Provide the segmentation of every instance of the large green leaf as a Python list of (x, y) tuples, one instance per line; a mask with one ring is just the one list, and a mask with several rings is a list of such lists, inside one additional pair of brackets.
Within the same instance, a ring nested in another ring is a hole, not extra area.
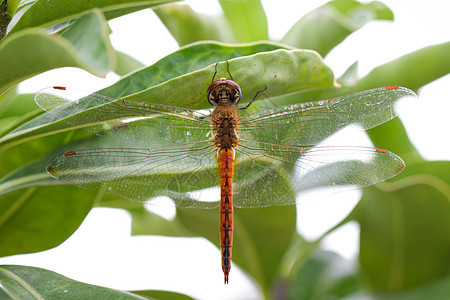
[[(1, 164), (0, 169), (1, 178), (0, 183), (0, 216), (0, 244), (0, 255), (11, 255), (21, 253), (27, 253), (45, 250), (57, 246), (65, 240), (76, 230), (92, 207), (95, 199), (95, 193), (72, 187), (57, 187), (53, 188), (38, 186), (36, 185), (50, 185), (56, 183), (45, 171), (46, 164), (54, 154), (46, 155), (54, 148), (64, 143), (66, 139), (71, 137), (63, 134), (33, 140), (9, 149), (0, 153)], [(4, 194), (16, 190), (17, 191), (4, 195)]]
[(91, 1), (85, 0), (75, 1), (55, 0), (51, 1), (41, 0), (35, 0), (22, 7), (21, 15), (23, 14), (11, 30), (10, 33), (17, 32), (26, 28), (35, 27), (46, 27), (74, 19), (78, 17), (90, 9), (97, 8), (104, 12), (116, 12), (110, 16), (112, 17), (116, 17), (120, 15), (116, 11), (125, 10), (123, 13), (129, 13), (130, 11), (126, 10), (134, 7), (145, 8), (160, 5), (166, 3), (173, 2), (179, 0), (97, 0)]
[(450, 260), (450, 189), (448, 174), (445, 182), (438, 176), (450, 167), (448, 162), (435, 162), (433, 168), (429, 169), (429, 163), (418, 164), (406, 169), (401, 179), (391, 183), (365, 189), (362, 200), (349, 217), (358, 221), (361, 227), (360, 262), (372, 287), (379, 291), (398, 291), (405, 290), (434, 281), (448, 275)]
[(99, 76), (104, 76), (107, 72), (114, 64), (114, 54), (109, 40), (106, 22), (102, 16), (98, 11), (94, 11), (81, 17), (64, 33), (63, 37), (51, 36), (35, 29), (24, 30), (8, 37), (0, 44), (0, 72), (2, 75), (0, 79), (0, 93), (4, 91), (23, 80), (48, 70), (61, 67), (78, 67)]
[(353, 32), (359, 29), (371, 20), (393, 20), (393, 14), (384, 4), (378, 1), (374, 1), (367, 3), (363, 3), (353, 0), (341, 1), (335, 0), (329, 2), (318, 8), (308, 13), (297, 22), (281, 40), (283, 43), (297, 48), (314, 50), (324, 56)]
[[(83, 60), (83, 62), (91, 68), (99, 71), (102, 76), (106, 75), (106, 72), (115, 67), (115, 53), (109, 39), (109, 28), (103, 14), (98, 9), (94, 9), (81, 16), (74, 21), (69, 28), (61, 33), (61, 37), (62, 37), (69, 41), (76, 50), (78, 57)], [(91, 34), (86, 34), (87, 31)]]
[(121, 299), (126, 300), (131, 299), (135, 300), (140, 299), (140, 300), (149, 299), (126, 292), (102, 287), (88, 284), (73, 280), (51, 271), (40, 268), (15, 265), (0, 265), (0, 282), (2, 287), (12, 299), (21, 299), (25, 300), (30, 299)]
[(42, 187), (38, 188), (29, 188), (14, 192), (2, 197), (0, 203), (0, 243), (2, 246), (0, 249), (0, 256), (4, 256), (42, 251), (57, 246), (67, 239), (80, 225), (92, 207), (94, 202), (94, 194), (87, 191), (73, 188), (75, 192), (69, 192), (67, 187)]

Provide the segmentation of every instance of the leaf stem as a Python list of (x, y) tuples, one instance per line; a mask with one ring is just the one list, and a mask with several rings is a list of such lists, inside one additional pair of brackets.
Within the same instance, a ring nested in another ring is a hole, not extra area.
[(12, 18), (11, 17), (7, 12), (7, 4), (8, 0), (4, 0), (0, 5), (0, 41), (5, 37), (7, 30), (7, 28)]

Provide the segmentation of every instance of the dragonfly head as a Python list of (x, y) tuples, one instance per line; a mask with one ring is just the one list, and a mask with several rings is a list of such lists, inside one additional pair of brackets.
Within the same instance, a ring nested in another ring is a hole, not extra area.
[(223, 106), (236, 105), (240, 101), (241, 97), (241, 90), (239, 86), (235, 81), (228, 79), (224, 78), (220, 78), (219, 80), (212, 82), (208, 88), (207, 93), (207, 98), (210, 104), (214, 106)]

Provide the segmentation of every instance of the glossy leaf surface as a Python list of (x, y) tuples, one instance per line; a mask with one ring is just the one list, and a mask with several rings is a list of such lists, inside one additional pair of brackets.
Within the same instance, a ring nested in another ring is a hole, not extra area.
[(144, 300), (146, 298), (126, 292), (88, 284), (73, 280), (51, 271), (39, 268), (13, 265), (0, 265), (0, 282), (4, 290), (12, 297), (16, 299), (107, 299)]
[(319, 52), (322, 56), (326, 56), (328, 52), (340, 43), (349, 35), (363, 26), (368, 22), (372, 20), (393, 20), (393, 15), (389, 8), (379, 1), (374, 1), (367, 3), (362, 3), (353, 0), (349, 1), (331, 1), (303, 16), (288, 32), (281, 41), (288, 45), (303, 49), (311, 49)]
[(385, 191), (374, 188), (367, 189), (362, 200), (352, 215), (361, 225), (361, 252), (360, 259), (363, 269), (368, 273), (371, 284), (375, 289), (395, 291), (406, 290), (419, 285), (429, 283), (442, 277), (446, 272), (446, 267), (449, 263), (450, 251), (450, 225), (449, 221), (450, 207), (449, 202), (450, 192), (448, 175), (438, 178), (438, 174), (448, 167), (448, 162), (435, 162), (427, 164), (420, 164), (412, 166), (403, 174), (401, 179), (387, 186)]
[[(64, 0), (43, 1), (35, 0), (33, 1), (28, 1), (20, 14), (23, 14), (12, 29), (11, 33), (32, 27), (46, 27), (74, 19), (94, 8), (98, 8), (105, 12), (139, 6), (143, 8), (150, 6), (160, 5), (166, 3), (173, 2), (176, 0), (104, 0), (68, 2)], [(116, 17), (119, 15), (113, 15)]]

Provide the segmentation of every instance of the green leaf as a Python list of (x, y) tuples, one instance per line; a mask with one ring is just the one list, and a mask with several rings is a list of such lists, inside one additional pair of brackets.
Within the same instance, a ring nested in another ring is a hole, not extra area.
[[(300, 50), (288, 50), (280, 49), (269, 52), (261, 52), (254, 55), (229, 59), (230, 71), (234, 79), (239, 83), (243, 93), (241, 105), (249, 102), (257, 92), (267, 87), (271, 97), (275, 97), (305, 89), (334, 88), (334, 77), (332, 72), (315, 52)], [(205, 92), (211, 81), (214, 72), (215, 64), (184, 76), (180, 76), (162, 84), (147, 89), (124, 98), (137, 101), (150, 101), (156, 103), (162, 103), (194, 109), (203, 109), (211, 106), (204, 100), (206, 96)], [(218, 66), (217, 78), (227, 76), (225, 62)]]
[[(271, 207), (255, 209), (235, 209), (235, 214), (237, 218), (235, 223), (236, 237), (234, 245), (234, 261), (253, 277), (266, 292), (269, 291), (279, 276), (280, 265), (296, 231), (296, 206), (285, 206), (283, 207)], [(271, 194), (276, 198), (276, 188)]]
[(449, 73), (450, 73), (450, 58), (448, 54), (450, 51), (450, 42), (440, 44), (426, 47), (408, 54), (375, 68), (357, 83), (356, 89), (363, 89), (387, 84), (390, 85), (395, 84), (404, 86), (416, 91), (421, 87)]
[[(8, 100), (9, 103), (5, 103), (6, 104), (1, 114), (2, 118), (15, 116), (16, 117), (22, 116), (27, 114), (32, 111), (36, 110), (36, 105), (34, 101), (34, 94), (15, 94), (11, 96), (11, 100)], [(6, 93), (2, 95), (6, 95)]]
[[(45, 171), (39, 168), (44, 167), (50, 159), (50, 157), (45, 157), (53, 149), (67, 143), (73, 137), (85, 137), (88, 133), (84, 131), (80, 131), (78, 132), (72, 132), (68, 134), (56, 134), (38, 139), (34, 139), (22, 144), (11, 147), (0, 152), (0, 160), (2, 160), (2, 164), (0, 164), (0, 175), (3, 176), (8, 175), (10, 179), (18, 178), (23, 175), (33, 177)], [(1, 180), (3, 189), (5, 182), (5, 176)], [(39, 160), (43, 160), (43, 161), (39, 167)]]
[(14, 299), (125, 299), (146, 299), (146, 298), (126, 292), (88, 284), (73, 280), (51, 271), (40, 268), (15, 265), (2, 265), (0, 268), (0, 282), (4, 290)]
[[(11, 172), (2, 178), (0, 180), (0, 196), (16, 190), (22, 188), (28, 187), (40, 184), (51, 184), (51, 180), (45, 171), (46, 163), (50, 158), (43, 158)], [(6, 157), (8, 156), (2, 153), (2, 156)], [(13, 155), (12, 151), (8, 151)], [(10, 160), (14, 158), (10, 156)]]
[(289, 290), (287, 291), (290, 295), (289, 299), (302, 299), (306, 300), (311, 299), (343, 299), (362, 289), (361, 283), (355, 270), (353, 262), (346, 260), (337, 254), (332, 252), (323, 251), (319, 251), (315, 253), (297, 269), (289, 280), (287, 286)]
[[(107, 71), (114, 68), (115, 64), (115, 53), (113, 48), (109, 39), (109, 28), (106, 20), (100, 10), (94, 9), (91, 11), (81, 16), (73, 22), (69, 28), (61, 33), (61, 36), (67, 40), (76, 48), (78, 57), (88, 66), (96, 70), (102, 75), (106, 75)], [(91, 34), (86, 34), (87, 31)]]
[(57, 246), (70, 236), (79, 226), (93, 205), (95, 197), (94, 193), (68, 186), (23, 188), (39, 185), (52, 185), (59, 184), (44, 171), (47, 163), (55, 154), (47, 155), (51, 150), (65, 142), (66, 135), (54, 135), (47, 137), (33, 140), (28, 142), (8, 149), (0, 153), (0, 176), (0, 195), (0, 226), (0, 255), (11, 255), (21, 253), (27, 253), (45, 250)]
[[(380, 291), (401, 291), (432, 282), (448, 275), (448, 266), (450, 262), (450, 192), (450, 186), (438, 177), (431, 175), (418, 173), (421, 168), (419, 164), (406, 169), (401, 179), (389, 184), (385, 184), (365, 189), (362, 200), (349, 217), (358, 221), (361, 227), (360, 263), (373, 289)], [(445, 169), (438, 170), (436, 163), (434, 167), (436, 174), (443, 173), (450, 165), (446, 162)], [(440, 167), (444, 167), (441, 162)]]
[(98, 76), (104, 76), (113, 63), (112, 60), (112, 49), (108, 37), (108, 32), (105, 21), (99, 13), (95, 11), (83, 16), (74, 23), (63, 35), (69, 39), (56, 36), (50, 36), (40, 31), (33, 29), (24, 30), (8, 37), (4, 40), (0, 46), (0, 72), (2, 75), (0, 79), (0, 93), (5, 91), (9, 88), (23, 80), (48, 70), (56, 68), (72, 66), (81, 68)]
[(243, 43), (264, 40), (268, 40), (268, 27), (266, 15), (260, 0), (236, 1), (218, 0), (230, 25), (235, 39), (239, 43)]
[(234, 40), (228, 24), (224, 18), (220, 17), (196, 13), (189, 5), (169, 5), (153, 9), (154, 11), (178, 43), (179, 47), (185, 45), (198, 41), (205, 40), (212, 40), (224, 42), (233, 42)]
[(0, 299), (10, 299), (12, 298), (8, 295), (7, 294), (3, 289), (0, 289)]
[[(26, 253), (45, 250), (58, 245), (70, 236), (79, 226), (93, 205), (95, 197), (95, 193), (67, 186), (51, 187), (38, 187), (23, 189), (27, 187), (39, 185), (54, 185), (59, 183), (45, 172), (45, 167), (50, 158), (57, 154), (52, 153), (45, 157), (53, 148), (67, 142), (67, 135), (53, 135), (48, 137), (33, 140), (28, 142), (8, 149), (0, 153), (0, 173), (1, 177), (0, 184), (0, 212), (0, 255), (11, 255), (21, 253)], [(12, 191), (16, 191), (5, 195), (3, 195)]]
[(62, 243), (77, 229), (93, 206), (94, 194), (84, 190), (72, 188), (73, 192), (68, 192), (69, 187), (40, 187), (20, 190), (2, 197), (0, 203), (0, 243), (2, 246), (0, 249), (0, 256), (4, 256), (42, 251), (52, 248)]
[(18, 96), (17, 93), (17, 88), (11, 88), (7, 92), (0, 95), (0, 117), (6, 117), (11, 116), (6, 113), (10, 107), (14, 102), (14, 99)]
[[(46, 173), (45, 169), (47, 164), (55, 155), (61, 152), (48, 154), (53, 148), (61, 146), (61, 144), (66, 144), (74, 134), (61, 134), (46, 137), (39, 139), (32, 140), (28, 142), (8, 149), (0, 153), (0, 158), (5, 162), (0, 165), (0, 173), (3, 177), (0, 180), (0, 195), (22, 188), (38, 185), (49, 185), (58, 183)], [(85, 135), (88, 133), (80, 132)]]
[(344, 1), (334, 0), (308, 13), (299, 20), (288, 32), (280, 42), (301, 49), (312, 49), (324, 56), (330, 52), (333, 48), (339, 44), (349, 35), (362, 27), (371, 20), (393, 20), (393, 13), (383, 3), (376, 1), (368, 3), (363, 3), (353, 0)]
[(94, 8), (97, 8), (104, 12), (116, 11), (111, 17), (115, 17), (119, 16), (116, 10), (137, 7), (144, 8), (151, 7), (171, 2), (178, 1), (176, 0), (104, 0), (82, 1), (76, 1), (56, 0), (51, 1), (41, 0), (37, 0), (23, 9), (23, 14), (12, 29), (9, 34), (31, 27), (47, 27), (77, 18), (86, 12)]

